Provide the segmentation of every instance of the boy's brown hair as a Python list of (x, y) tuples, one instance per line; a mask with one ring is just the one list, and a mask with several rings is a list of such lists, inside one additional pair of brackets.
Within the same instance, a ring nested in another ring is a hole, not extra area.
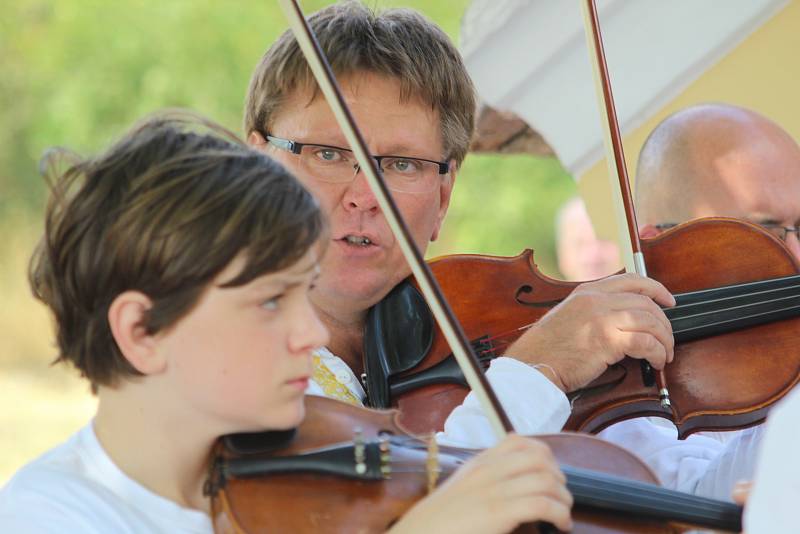
[[(401, 85), (401, 95), (404, 100), (417, 99), (439, 112), (442, 138), (447, 159), (453, 158), (459, 166), (467, 154), (473, 132), (476, 105), (474, 88), (458, 51), (444, 32), (421, 14), (409, 9), (392, 9), (376, 12), (356, 1), (347, 1), (327, 7), (313, 14), (308, 20), (336, 75), (341, 77), (360, 72), (369, 72), (397, 79)], [(244, 135), (256, 132), (266, 135), (285, 100), (296, 91), (310, 89), (317, 95), (317, 85), (297, 42), (290, 31), (285, 31), (265, 54), (253, 74), (246, 99), (244, 118)]]
[[(43, 171), (51, 183), (51, 194), (46, 213), (45, 231), (29, 265), (29, 280), (35, 296), (51, 309), (55, 317), (60, 361), (72, 362), (95, 388), (99, 385), (114, 386), (120, 377), (140, 375), (123, 356), (113, 338), (107, 318), (109, 306), (118, 295), (127, 290), (141, 291), (153, 301), (143, 325), (149, 334), (168, 328), (190, 311), (208, 285), (242, 251), (248, 260), (240, 273), (221, 287), (241, 286), (259, 276), (293, 265), (318, 241), (325, 227), (317, 202), (283, 167), (263, 154), (249, 148), (224, 128), (187, 112), (171, 112), (149, 118), (134, 127), (109, 149), (94, 158), (80, 159), (61, 150), (51, 151), (43, 158)], [(70, 159), (63, 173), (56, 170)]]

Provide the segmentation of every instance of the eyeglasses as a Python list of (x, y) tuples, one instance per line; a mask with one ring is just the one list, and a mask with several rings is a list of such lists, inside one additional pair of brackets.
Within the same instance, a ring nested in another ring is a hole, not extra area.
[[(763, 222), (761, 223), (755, 223), (771, 233), (785, 242), (788, 236), (793, 233), (800, 240), (800, 227), (796, 226), (784, 226), (779, 223)], [(660, 230), (664, 230), (675, 227), (679, 223), (661, 223), (654, 226)]]
[[(302, 143), (269, 135), (265, 135), (266, 140), (276, 147), (300, 156), (301, 163), (307, 168), (311, 176), (320, 181), (332, 183), (349, 183), (361, 169), (352, 151), (341, 147), (326, 145)], [(438, 177), (449, 173), (449, 163), (418, 158), (399, 156), (371, 156), (377, 163), (389, 188), (397, 192), (424, 193), (435, 190), (440, 184)]]

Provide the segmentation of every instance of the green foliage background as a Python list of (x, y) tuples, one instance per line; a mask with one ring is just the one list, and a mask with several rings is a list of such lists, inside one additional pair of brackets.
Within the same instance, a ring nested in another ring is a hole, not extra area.
[[(0, 485), (18, 467), (84, 425), (95, 409), (86, 387), (69, 369), (47, 367), (55, 352), (46, 311), (30, 297), (25, 276), (26, 264), (41, 228), (46, 189), (37, 171), (37, 161), (45, 148), (59, 144), (87, 154), (103, 148), (140, 116), (165, 107), (185, 107), (194, 109), (239, 132), (243, 101), (252, 68), (269, 45), (287, 25), (275, 1), (213, 0), (14, 0), (4, 3), (0, 24), (0, 279), (0, 404), (7, 408), (0, 410)], [(535, 248), (537, 262), (549, 274), (555, 273), (553, 254), (553, 216), (560, 203), (575, 192), (575, 185), (556, 161), (522, 156), (470, 156), (459, 174), (448, 220), (440, 240), (430, 249), (430, 255), (464, 252), (512, 255), (527, 247)], [(457, 40), (461, 16), (470, 0), (369, 0), (371, 6), (408, 6), (426, 13)], [(302, 5), (308, 13), (332, 2), (305, 0)]]
[[(47, 146), (65, 145), (82, 152), (100, 149), (140, 116), (166, 106), (191, 107), (239, 132), (244, 95), (252, 68), (266, 48), (286, 26), (276, 2), (189, 0), (117, 2), (94, 0), (18, 0), (8, 6), (0, 24), (0, 57), (3, 63), (0, 84), (0, 218), (4, 225), (15, 225), (18, 217), (39, 219), (45, 187), (36, 172), (36, 160)], [(555, 207), (574, 191), (571, 180), (555, 161), (524, 157), (499, 157), (470, 155), (458, 179), (453, 206), (442, 241), (431, 250), (432, 254), (463, 252), (515, 254), (525, 247), (534, 247), (545, 271), (554, 272), (552, 256), (552, 218)], [(460, 18), (469, 1), (382, 0), (369, 3), (378, 6), (402, 5), (423, 11), (457, 40)], [(332, 2), (303, 1), (304, 8), (308, 13)]]

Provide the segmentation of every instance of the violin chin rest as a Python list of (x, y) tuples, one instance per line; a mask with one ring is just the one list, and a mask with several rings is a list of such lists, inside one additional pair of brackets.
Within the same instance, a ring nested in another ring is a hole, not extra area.
[(226, 449), (238, 455), (251, 455), (267, 453), (287, 447), (293, 440), (297, 432), (296, 428), (287, 430), (230, 434), (223, 437), (222, 440)]
[(411, 369), (418, 365), (429, 352), (433, 342), (434, 332), (434, 324), (432, 315), (421, 293), (406, 279), (398, 285), (380, 302), (371, 308), (368, 314), (364, 338), (364, 364), (369, 405), (374, 408), (390, 408), (392, 402), (389, 384), (391, 378)]

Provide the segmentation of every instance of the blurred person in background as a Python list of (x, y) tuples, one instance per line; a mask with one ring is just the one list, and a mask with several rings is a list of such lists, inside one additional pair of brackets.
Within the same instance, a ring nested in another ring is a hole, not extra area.
[(614, 241), (598, 238), (583, 201), (580, 197), (574, 197), (562, 205), (557, 213), (555, 222), (556, 234), (556, 249), (558, 261), (558, 267), (565, 280), (572, 281), (585, 281), (598, 279), (618, 272), (622, 267), (618, 245)]

